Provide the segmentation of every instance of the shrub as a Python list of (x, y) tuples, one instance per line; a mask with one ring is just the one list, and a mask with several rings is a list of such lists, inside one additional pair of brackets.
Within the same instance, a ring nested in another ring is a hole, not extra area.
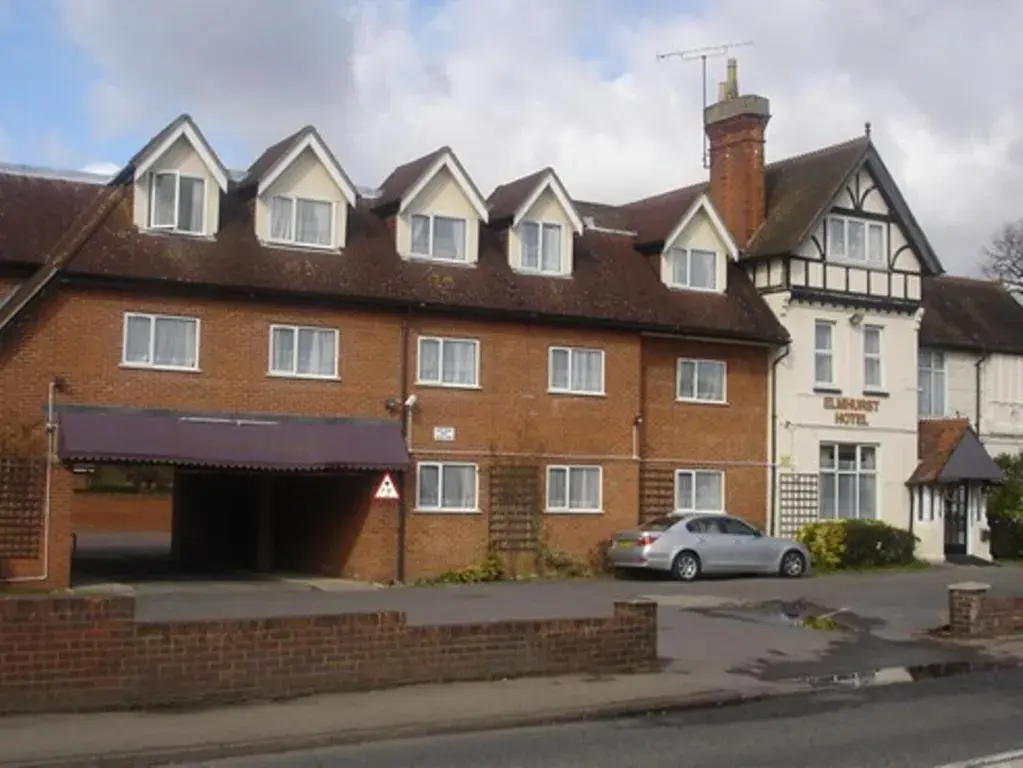
[(1023, 559), (1023, 453), (1013, 454), (1000, 454), (995, 460), (1005, 474), (1004, 483), (993, 491), (988, 498), (987, 514), (991, 535), (991, 555), (997, 559)]
[(907, 565), (915, 564), (914, 550), (919, 539), (910, 532), (877, 520), (855, 520), (819, 521), (806, 525), (795, 536), (810, 552), (816, 567), (822, 570), (857, 569)]

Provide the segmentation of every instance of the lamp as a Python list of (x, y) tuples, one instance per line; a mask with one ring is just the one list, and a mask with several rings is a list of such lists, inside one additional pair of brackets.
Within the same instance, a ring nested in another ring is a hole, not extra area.
[(863, 321), (865, 316), (863, 312), (858, 310), (849, 315), (849, 323), (853, 326), (859, 326)]

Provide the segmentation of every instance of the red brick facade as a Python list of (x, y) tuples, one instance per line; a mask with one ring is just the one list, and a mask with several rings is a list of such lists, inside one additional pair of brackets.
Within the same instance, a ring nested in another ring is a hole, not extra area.
[(109, 493), (75, 491), (72, 504), (72, 528), (76, 532), (117, 533), (170, 533), (172, 522), (172, 496), (162, 494), (147, 495), (143, 494)]
[(440, 626), (410, 626), (398, 612), (195, 622), (135, 623), (132, 598), (8, 598), (0, 601), (0, 714), (173, 705), (217, 704), (414, 684), (543, 675), (647, 672), (656, 670), (657, 615), (655, 603), (620, 602), (610, 618), (512, 621)]
[[(546, 464), (597, 464), (603, 468), (603, 513), (542, 514), (545, 545), (584, 558), (612, 531), (636, 524), (641, 504), (641, 476), (647, 467), (665, 473), (678, 468), (719, 468), (725, 472), (726, 508), (762, 524), (765, 507), (768, 354), (764, 347), (643, 337), (637, 333), (595, 331), (343, 309), (123, 293), (62, 287), (54, 289), (31, 310), (24, 325), (0, 347), (0, 383), (5, 423), (42, 425), (49, 378), (63, 375), (69, 391), (58, 396), (59, 404), (109, 405), (189, 410), (387, 418), (386, 399), (401, 397), (402, 319), (409, 321), (407, 390), (418, 396), (410, 433), (414, 460), (470, 461), (479, 464), (479, 514), (415, 512), (415, 472), (410, 472), (403, 490), (409, 502), (406, 535), (406, 579), (478, 563), (484, 555), (490, 534), (490, 475), (495, 464), (524, 463), (535, 467), (542, 506)], [(200, 372), (190, 373), (124, 369), (120, 366), (124, 313), (132, 310), (201, 318)], [(317, 325), (340, 329), (339, 381), (290, 380), (266, 376), (269, 325), (274, 322)], [(396, 576), (397, 511), (395, 502), (377, 502), (357, 529), (336, 536), (357, 538), (329, 572), (383, 581)], [(419, 335), (474, 338), (480, 342), (480, 388), (466, 391), (415, 385), (416, 340)], [(548, 349), (552, 345), (596, 347), (605, 350), (605, 396), (578, 396), (547, 393)], [(678, 403), (675, 398), (676, 359), (687, 356), (727, 362), (727, 405)], [(74, 524), (73, 504), (81, 509), (80, 524), (90, 526), (84, 494), (71, 495), (71, 473), (60, 469), (55, 476), (49, 586), (66, 584), (67, 533)], [(39, 573), (41, 562), (11, 561), (3, 566), (11, 576)], [(434, 442), (434, 427), (453, 427), (454, 441)], [(119, 498), (108, 509), (130, 503)]]
[(990, 586), (982, 583), (962, 583), (949, 585), (949, 630), (953, 635), (964, 636), (987, 637), (1023, 633), (1023, 596), (1014, 595), (993, 596), (989, 595)]

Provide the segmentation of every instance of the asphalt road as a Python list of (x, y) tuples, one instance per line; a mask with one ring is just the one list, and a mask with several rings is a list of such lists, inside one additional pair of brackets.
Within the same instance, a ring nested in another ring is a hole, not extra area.
[[(621, 721), (502, 731), (390, 742), (264, 757), (251, 757), (194, 765), (190, 768), (409, 768), (622, 768), (629, 765), (647, 768), (773, 768), (892, 768), (896, 767), (933, 768), (1023, 748), (1023, 732), (1018, 725), (1023, 714), (1023, 672), (1002, 672), (855, 690), (829, 690), (811, 695), (714, 710), (654, 715)], [(1000, 762), (1006, 766), (1023, 762)]]

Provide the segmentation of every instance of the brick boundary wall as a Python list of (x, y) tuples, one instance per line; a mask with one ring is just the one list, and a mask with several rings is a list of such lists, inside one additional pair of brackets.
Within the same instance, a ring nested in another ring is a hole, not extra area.
[(1023, 596), (989, 596), (990, 585), (977, 582), (965, 582), (948, 586), (949, 602), (949, 630), (951, 634), (959, 636), (986, 637), (1019, 633), (1023, 633)]
[(135, 598), (105, 597), (24, 597), (0, 598), (0, 714), (225, 704), (416, 684), (546, 675), (650, 672), (657, 669), (657, 613), (654, 601), (616, 601), (612, 617), (601, 618), (490, 622), (458, 625), (409, 626), (404, 613), (390, 612), (191, 622), (135, 622)]

